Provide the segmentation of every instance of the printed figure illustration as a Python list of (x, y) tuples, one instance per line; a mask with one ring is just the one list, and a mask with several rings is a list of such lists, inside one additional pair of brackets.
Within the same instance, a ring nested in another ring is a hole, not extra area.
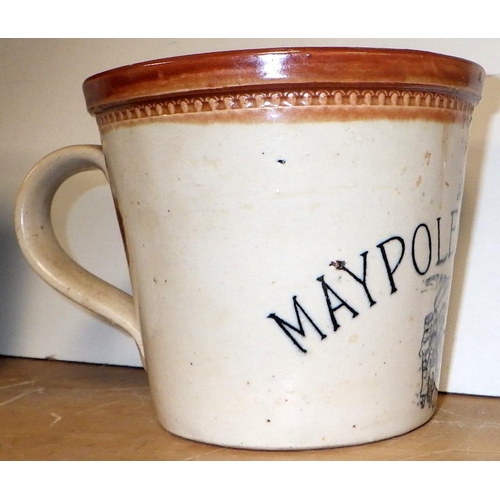
[(435, 286), (437, 290), (436, 298), (434, 302), (434, 310), (426, 316), (424, 323), (424, 330), (419, 355), (421, 359), (421, 387), (418, 395), (419, 399), (418, 405), (423, 409), (426, 405), (430, 408), (434, 408), (437, 400), (438, 389), (437, 384), (439, 375), (441, 351), (444, 332), (446, 324), (446, 312), (447, 312), (449, 284), (450, 280), (446, 275), (440, 274), (426, 280), (426, 286)]

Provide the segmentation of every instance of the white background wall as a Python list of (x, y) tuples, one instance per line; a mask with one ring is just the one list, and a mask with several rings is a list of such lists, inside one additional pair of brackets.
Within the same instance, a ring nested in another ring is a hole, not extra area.
[[(53, 357), (57, 359), (138, 366), (140, 362), (134, 343), (126, 334), (102, 321), (54, 292), (33, 273), (22, 257), (15, 240), (12, 217), (15, 194), (23, 178), (35, 162), (53, 150), (70, 144), (99, 143), (99, 135), (93, 119), (86, 113), (81, 86), (85, 77), (107, 69), (144, 60), (208, 51), (273, 46), (313, 45), (399, 47), (436, 51), (473, 60), (484, 66), (488, 74), (483, 101), (476, 110), (473, 123), (461, 231), (447, 337), (441, 390), (500, 396), (500, 317), (497, 302), (500, 297), (500, 270), (496, 258), (500, 253), (500, 58), (500, 39), (276, 39), (0, 39), (0, 149), (0, 354), (40, 358)], [(56, 233), (69, 253), (85, 267), (125, 290), (129, 290), (127, 270), (109, 190), (100, 174), (88, 173), (68, 181), (57, 195), (53, 212)]]

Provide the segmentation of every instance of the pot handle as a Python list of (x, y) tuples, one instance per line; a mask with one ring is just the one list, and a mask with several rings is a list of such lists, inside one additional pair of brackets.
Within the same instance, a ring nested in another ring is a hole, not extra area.
[(100, 146), (90, 145), (78, 145), (59, 149), (45, 157), (36, 164), (22, 183), (17, 198), (15, 212), (15, 222), (16, 234), (23, 254), (38, 275), (55, 289), (70, 299), (122, 328), (132, 336), (138, 347), (144, 367), (144, 350), (137, 317), (132, 296), (99, 278), (77, 264), (61, 247), (54, 234), (51, 218), (51, 206), (55, 193), (65, 180), (79, 172), (100, 169), (108, 179), (104, 156)]

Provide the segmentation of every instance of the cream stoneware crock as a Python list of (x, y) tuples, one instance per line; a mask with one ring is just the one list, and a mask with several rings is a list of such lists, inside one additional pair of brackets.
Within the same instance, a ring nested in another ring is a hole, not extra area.
[[(359, 444), (399, 435), (426, 423), (435, 408), (455, 249), (457, 242), (469, 127), (473, 108), (480, 98), (484, 76), (482, 68), (469, 61), (427, 52), (383, 49), (289, 48), (202, 54), (141, 63), (104, 72), (84, 81), (84, 92), (89, 112), (96, 117), (103, 145), (71, 146), (48, 155), (33, 168), (21, 187), (16, 208), (16, 228), (22, 251), (37, 273), (61, 293), (126, 330), (136, 342), (146, 368), (159, 421), (171, 434), (218, 445), (259, 449), (304, 449)], [(109, 180), (130, 268), (132, 296), (90, 274), (65, 254), (54, 237), (50, 219), (51, 200), (61, 183), (75, 173), (99, 168)]]

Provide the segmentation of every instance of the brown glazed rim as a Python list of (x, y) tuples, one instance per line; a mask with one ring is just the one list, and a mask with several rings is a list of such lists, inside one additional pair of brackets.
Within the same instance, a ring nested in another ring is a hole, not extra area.
[(460, 58), (417, 50), (394, 49), (318, 47), (255, 49), (197, 54), (154, 60), (122, 67), (103, 72), (86, 79), (83, 85), (87, 108), (93, 116), (107, 110), (148, 100), (213, 92), (250, 91), (265, 88), (293, 89), (306, 85), (310, 88), (324, 86), (363, 89), (400, 89), (450, 94), (461, 98), (473, 106), (480, 100), (485, 73), (478, 64)]

